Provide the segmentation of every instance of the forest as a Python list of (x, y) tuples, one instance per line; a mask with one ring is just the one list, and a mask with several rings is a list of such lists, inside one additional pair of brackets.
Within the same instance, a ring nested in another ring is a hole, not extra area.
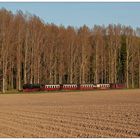
[(127, 88), (140, 88), (140, 28), (134, 29), (132, 27), (119, 24), (112, 24), (105, 26), (93, 25), (92, 29), (85, 25), (81, 27), (77, 28), (72, 26), (65, 27), (62, 25), (59, 26), (52, 23), (46, 23), (36, 15), (32, 15), (28, 13), (24, 13), (20, 10), (15, 14), (5, 9), (0, 9), (0, 88), (3, 93), (9, 90), (21, 90), (24, 83), (55, 84), (74, 83), (78, 84), (89, 83), (124, 83)]

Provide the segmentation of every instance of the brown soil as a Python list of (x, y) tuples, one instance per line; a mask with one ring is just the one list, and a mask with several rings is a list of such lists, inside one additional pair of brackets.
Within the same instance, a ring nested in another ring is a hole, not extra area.
[(34, 94), (10, 94), (0, 95), (0, 137), (63, 137), (140, 137), (140, 90), (120, 90), (92, 91), (74, 92), (56, 93)]

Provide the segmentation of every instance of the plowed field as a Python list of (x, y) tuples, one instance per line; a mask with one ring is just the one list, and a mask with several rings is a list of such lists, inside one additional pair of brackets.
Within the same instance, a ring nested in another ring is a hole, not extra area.
[(140, 137), (140, 90), (107, 90), (105, 91), (94, 91), (72, 92), (53, 93), (37, 94), (10, 94), (0, 95), (0, 137), (56, 137)]

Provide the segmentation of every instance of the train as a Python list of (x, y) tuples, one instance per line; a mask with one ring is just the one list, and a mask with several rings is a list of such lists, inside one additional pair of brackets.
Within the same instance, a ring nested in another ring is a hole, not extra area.
[(103, 84), (97, 83), (99, 84), (24, 84), (23, 87), (23, 92), (27, 92), (42, 91), (60, 91), (64, 90), (62, 91), (75, 90), (94, 90), (98, 89), (96, 90), (101, 89), (99, 90), (103, 89), (101, 90), (105, 89), (103, 90), (108, 89), (123, 89), (125, 88), (125, 84), (119, 83), (113, 83)]

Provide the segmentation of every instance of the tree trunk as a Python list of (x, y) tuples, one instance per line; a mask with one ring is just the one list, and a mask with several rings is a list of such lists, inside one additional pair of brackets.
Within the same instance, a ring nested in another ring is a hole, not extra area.
[(129, 87), (129, 53), (127, 49), (127, 54), (126, 67), (126, 83), (128, 89)]

